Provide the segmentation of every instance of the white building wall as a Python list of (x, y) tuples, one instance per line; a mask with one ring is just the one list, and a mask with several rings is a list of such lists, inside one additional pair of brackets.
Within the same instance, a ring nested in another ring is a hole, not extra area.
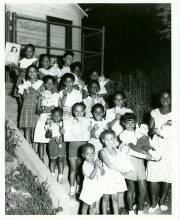
[[(38, 18), (46, 20), (46, 16), (50, 16), (72, 21), (74, 25), (81, 26), (81, 19), (83, 18), (83, 14), (75, 4), (34, 4), (6, 4), (6, 11), (15, 12), (23, 16), (28, 17)], [(36, 45), (46, 46), (46, 24), (34, 22), (33, 23), (29, 21), (19, 20), (18, 24), (17, 22), (18, 32), (17, 39), (19, 43), (32, 43)], [(54, 26), (52, 31), (52, 35), (51, 42), (53, 41), (53, 46), (63, 47), (65, 45), (64, 32), (62, 26), (61, 29)], [(72, 49), (81, 50), (81, 29), (73, 28), (72, 31)], [(46, 53), (46, 49), (36, 49), (36, 56), (42, 53)], [(64, 53), (63, 51), (54, 51), (56, 50), (52, 51), (51, 50), (51, 54), (60, 55)], [(80, 53), (75, 53), (75, 60), (80, 60)]]

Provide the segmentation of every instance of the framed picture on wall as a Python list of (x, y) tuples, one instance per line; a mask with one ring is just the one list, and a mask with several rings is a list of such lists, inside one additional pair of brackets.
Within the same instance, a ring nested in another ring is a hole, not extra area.
[(18, 65), (19, 58), (20, 54), (21, 45), (19, 44), (17, 44), (8, 42), (6, 43), (5, 54), (5, 65), (8, 65), (13, 64)]

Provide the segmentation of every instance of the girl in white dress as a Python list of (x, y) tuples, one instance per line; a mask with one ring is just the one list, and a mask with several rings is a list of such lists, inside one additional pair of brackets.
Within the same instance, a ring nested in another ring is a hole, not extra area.
[(104, 106), (102, 104), (98, 103), (92, 107), (92, 111), (93, 119), (91, 119), (91, 128), (92, 126), (91, 134), (91, 138), (89, 142), (95, 146), (95, 158), (98, 158), (99, 156), (99, 152), (103, 147), (103, 145), (100, 139), (100, 135), (106, 128), (107, 130), (107, 124), (105, 119), (104, 121), (105, 111)]
[(24, 48), (25, 53), (25, 57), (19, 61), (19, 63), (18, 68), (16, 65), (15, 70), (17, 77), (18, 75), (15, 87), (14, 96), (18, 98), (19, 107), (21, 108), (21, 107), (23, 100), (20, 94), (18, 94), (18, 86), (22, 83), (24, 78), (25, 80), (26, 70), (30, 65), (34, 65), (37, 66), (38, 59), (34, 56), (35, 52), (35, 46), (31, 44), (27, 44)]
[[(151, 116), (150, 120), (149, 125), (150, 132), (154, 135), (152, 140), (153, 144), (153, 147), (161, 152), (162, 158), (159, 162), (149, 161), (147, 165), (147, 179), (150, 183), (150, 187), (152, 203), (150, 209), (147, 211), (150, 213), (154, 213), (157, 209), (161, 208), (161, 211), (165, 211), (169, 208), (163, 204), (166, 200), (172, 181), (172, 171), (173, 173), (172, 166), (172, 124), (171, 101), (171, 94), (170, 90), (165, 90), (161, 92), (160, 99), (160, 104), (161, 104), (160, 108), (155, 109), (151, 111)], [(160, 181), (162, 184), (162, 192), (160, 196), (158, 190)], [(159, 200), (158, 198), (159, 195)]]
[(103, 165), (105, 172), (104, 176), (102, 177), (102, 181), (103, 183), (101, 188), (102, 188), (103, 193), (102, 210), (103, 214), (107, 214), (108, 202), (111, 195), (112, 199), (114, 214), (119, 214), (118, 194), (123, 192), (127, 190), (124, 174), (125, 174), (121, 168), (121, 155), (115, 146), (116, 135), (114, 131), (112, 130), (105, 130), (101, 135), (102, 140), (104, 144), (104, 148), (100, 150), (100, 157), (103, 163)]
[(82, 214), (87, 214), (88, 212), (88, 207), (89, 209), (89, 213), (91, 214), (95, 214), (96, 210), (96, 202), (100, 199), (102, 195), (101, 190), (101, 175), (104, 175), (104, 170), (102, 166), (102, 162), (98, 159), (94, 160), (95, 154), (95, 149), (94, 145), (88, 143), (83, 146), (82, 151), (82, 155), (85, 160), (82, 167), (84, 178), (82, 190), (80, 196), (80, 200), (82, 200), (83, 201)]
[(110, 128), (115, 131), (118, 136), (123, 130), (123, 128), (120, 124), (120, 120), (121, 116), (125, 114), (126, 113), (130, 113), (134, 112), (132, 110), (125, 107), (125, 96), (124, 92), (117, 91), (113, 96), (114, 107), (106, 110), (106, 119), (108, 124), (108, 128)]
[(44, 77), (44, 83), (45, 91), (41, 93), (41, 95), (38, 100), (37, 105), (37, 114), (41, 115), (39, 116), (35, 130), (34, 137), (34, 141), (35, 143), (39, 143), (39, 155), (42, 161), (44, 161), (44, 152), (46, 144), (49, 143), (49, 139), (45, 137), (46, 132), (45, 125), (48, 118), (50, 118), (51, 112), (54, 107), (58, 107), (60, 103), (59, 96), (59, 94), (55, 92), (55, 80), (53, 76), (50, 76), (48, 75)]

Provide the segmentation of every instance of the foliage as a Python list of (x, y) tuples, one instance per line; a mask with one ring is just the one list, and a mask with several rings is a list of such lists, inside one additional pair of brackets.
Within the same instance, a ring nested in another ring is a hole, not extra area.
[(171, 8), (170, 4), (158, 4), (156, 7), (157, 12), (157, 16), (160, 17), (163, 27), (159, 32), (161, 39), (166, 39), (170, 40), (171, 38)]
[[(52, 201), (49, 195), (47, 184), (46, 182), (40, 183), (35, 175), (33, 175), (31, 171), (27, 169), (26, 165), (21, 164), (14, 169), (12, 169), (6, 174), (5, 181), (5, 193), (6, 197), (5, 202), (5, 213), (8, 215), (54, 215), (58, 212), (62, 211), (62, 208), (60, 207), (56, 209), (53, 208)], [(15, 130), (11, 129), (8, 122), (6, 122), (6, 131), (5, 142), (6, 144), (5, 148), (6, 156), (6, 163), (12, 163), (16, 157), (16, 148), (19, 143), (19, 139), (15, 132)]]
[(16, 148), (19, 144), (19, 139), (15, 133), (15, 130), (11, 128), (10, 129), (9, 123), (10, 122), (6, 121), (5, 126), (5, 161), (7, 161), (11, 162), (15, 159), (13, 158), (17, 158), (16, 153)]

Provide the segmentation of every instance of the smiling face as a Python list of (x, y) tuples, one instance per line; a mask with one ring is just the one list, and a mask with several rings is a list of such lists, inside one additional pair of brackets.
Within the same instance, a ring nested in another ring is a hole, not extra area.
[(92, 111), (93, 116), (96, 121), (102, 121), (103, 118), (105, 113), (103, 109), (100, 107), (96, 107), (98, 108), (95, 108), (93, 112)]
[(54, 81), (52, 79), (48, 79), (44, 85), (45, 89), (51, 91), (51, 93), (54, 89)]
[(97, 95), (97, 94), (100, 90), (100, 88), (98, 84), (96, 83), (92, 83), (89, 88), (89, 91), (90, 95)]
[(160, 102), (163, 107), (167, 107), (171, 105), (171, 98), (170, 94), (166, 93), (163, 93), (160, 97)]
[(114, 102), (116, 106), (123, 107), (125, 102), (125, 101), (124, 97), (120, 94), (116, 94), (114, 98)]
[(85, 110), (83, 106), (81, 105), (76, 105), (74, 109), (73, 108), (73, 113), (75, 117), (84, 117), (85, 113)]
[(62, 115), (60, 114), (61, 113), (57, 111), (53, 113), (52, 118), (55, 123), (60, 123), (62, 120)]
[(74, 84), (74, 82), (72, 78), (67, 78), (64, 80), (64, 84), (67, 89), (72, 89)]
[(124, 123), (124, 126), (126, 130), (130, 131), (134, 131), (136, 123), (134, 119), (130, 120), (126, 120)]
[(36, 80), (37, 78), (37, 71), (35, 67), (30, 67), (28, 71), (28, 75), (30, 80)]
[(106, 147), (110, 148), (114, 148), (115, 146), (115, 136), (113, 134), (109, 133), (110, 134), (106, 134), (102, 140)]

